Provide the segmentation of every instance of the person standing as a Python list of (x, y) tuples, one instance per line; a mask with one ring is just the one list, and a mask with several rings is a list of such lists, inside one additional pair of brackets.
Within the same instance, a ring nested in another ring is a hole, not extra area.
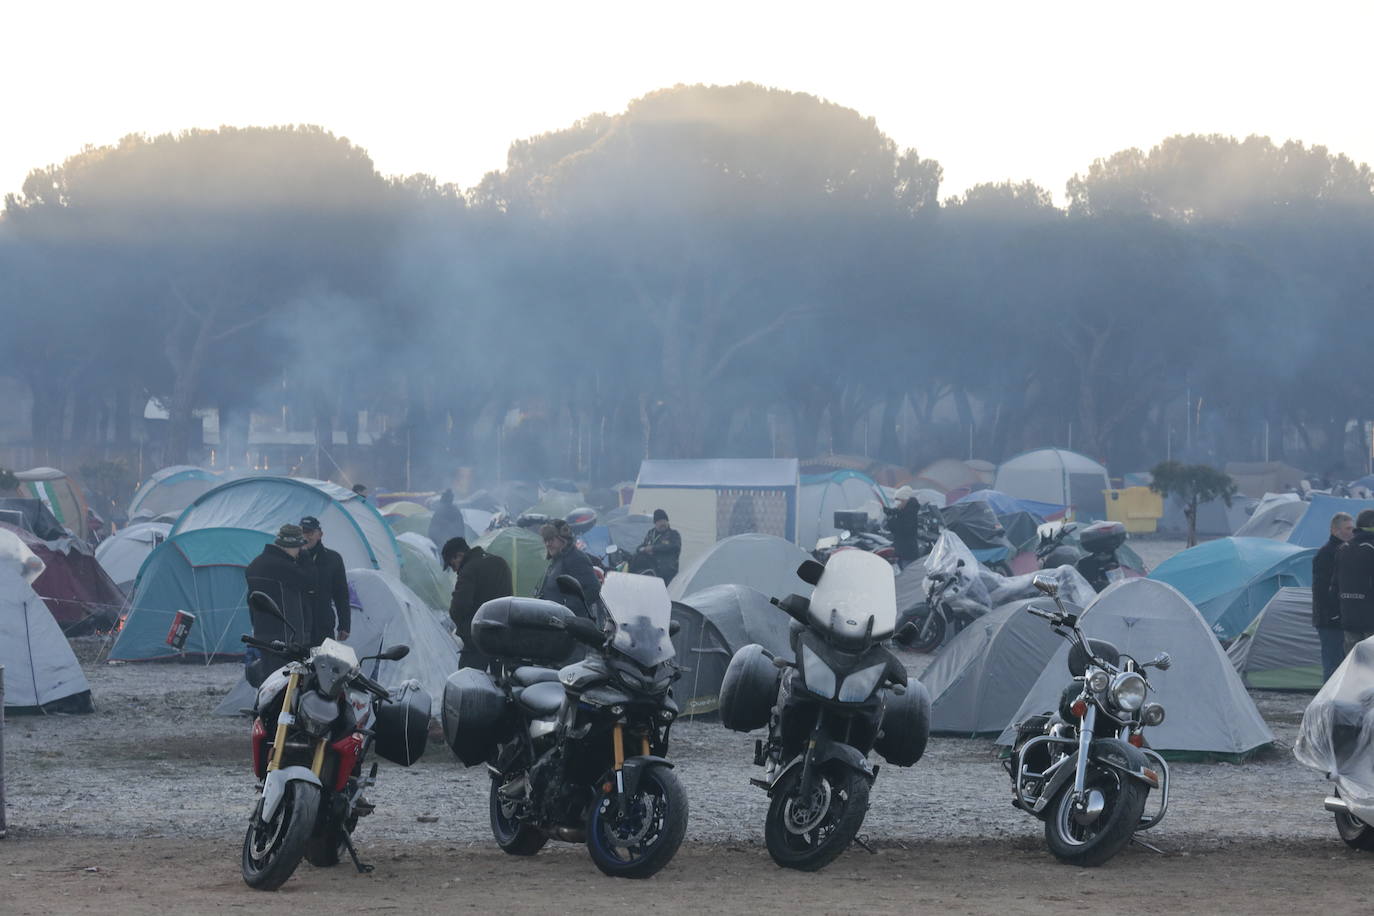
[(313, 616), (313, 629), (312, 644), (317, 645), (327, 638), (336, 638), (341, 641), (347, 641), (351, 627), (351, 609), (344, 561), (339, 553), (324, 546), (322, 542), (323, 534), (320, 522), (314, 516), (305, 516), (299, 522), (306, 544), (302, 552), (302, 563), (314, 575)]
[(643, 541), (637, 552), (646, 570), (650, 569), (666, 583), (671, 582), (678, 572), (682, 541), (680, 533), (670, 527), (668, 515), (665, 510), (658, 508), (653, 513), (653, 527), (647, 532)]
[(471, 627), (473, 617), (482, 604), (490, 600), (513, 596), (513, 577), (509, 566), (502, 557), (485, 552), (481, 547), (470, 547), (463, 537), (454, 537), (444, 543), (441, 553), (444, 566), (454, 571), (457, 577), (452, 596), (449, 612), (462, 643), (460, 666), (487, 669), (491, 659), (481, 653), (472, 642)]
[[(312, 637), (311, 619), (312, 583), (306, 570), (299, 561), (299, 555), (307, 543), (299, 526), (287, 523), (281, 526), (274, 541), (265, 545), (261, 554), (251, 561), (245, 571), (248, 592), (262, 592), (274, 602), (283, 615), (284, 620), (265, 614), (260, 614), (249, 605), (253, 635), (262, 640), (281, 640), (285, 642), (304, 642)], [(251, 684), (256, 677), (259, 685), (267, 674), (286, 663), (286, 658), (272, 653), (263, 653), (262, 664), (257, 664), (251, 649), (246, 662), (246, 674)]]
[(1374, 634), (1374, 508), (1361, 511), (1355, 522), (1355, 530), (1350, 540), (1341, 546), (1336, 553), (1336, 572), (1344, 653), (1348, 654), (1356, 644)]
[(902, 486), (894, 494), (895, 506), (883, 508), (886, 518), (886, 526), (892, 538), (893, 546), (902, 568), (920, 558), (920, 504), (914, 497), (914, 490), (909, 486)]
[[(562, 520), (557, 520), (542, 527), (540, 533), (545, 545), (549, 562), (544, 579), (535, 596), (562, 604), (578, 616), (599, 622), (599, 616), (594, 609), (600, 595), (600, 581), (597, 577), (590, 559), (575, 546), (575, 536), (566, 522)], [(576, 579), (582, 587), (584, 600), (579, 600), (574, 596), (564, 595), (557, 586), (557, 577), (568, 574)]]
[(454, 495), (451, 489), (446, 489), (442, 493), (431, 518), (427, 533), (430, 540), (437, 545), (446, 544), (451, 538), (466, 536), (466, 527), (460, 508), (454, 504)]
[(1345, 656), (1344, 637), (1341, 621), (1340, 597), (1336, 579), (1336, 561), (1338, 550), (1354, 536), (1354, 519), (1349, 513), (1340, 512), (1333, 515), (1330, 525), (1330, 537), (1313, 558), (1311, 595), (1312, 611), (1312, 624), (1317, 631), (1319, 638), (1324, 681), (1328, 680)]

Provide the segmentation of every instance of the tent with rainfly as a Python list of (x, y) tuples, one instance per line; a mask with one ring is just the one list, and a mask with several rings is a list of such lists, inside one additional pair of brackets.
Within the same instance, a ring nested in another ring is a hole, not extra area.
[(532, 596), (542, 583), (549, 563), (542, 539), (536, 533), (524, 528), (512, 526), (495, 530), (477, 539), (473, 545), (505, 560), (511, 569), (514, 591), (517, 596)]
[[(186, 658), (221, 660), (241, 658), (245, 652), (239, 636), (253, 631), (247, 605), (245, 569), (273, 537), (257, 530), (233, 528), (209, 528), (174, 534), (150, 552), (135, 582), (129, 610), (110, 653), (111, 660), (135, 661)], [(179, 610), (196, 616), (184, 647), (179, 651), (166, 643), (168, 633)]]
[(69, 636), (81, 635), (92, 630), (106, 630), (115, 624), (126, 600), (124, 595), (96, 560), (94, 553), (86, 542), (73, 537), (65, 537), (48, 541), (41, 540), (27, 530), (0, 523), (0, 529), (16, 537), (45, 564), (44, 572), (33, 582), (33, 589), (41, 596), (64, 633)]
[(1219, 640), (1228, 641), (1240, 635), (1254, 620), (1280, 587), (1310, 587), (1313, 550), (1262, 538), (1227, 537), (1203, 543), (1168, 558), (1149, 574), (1149, 578), (1168, 583), (1192, 601)]
[(57, 623), (31, 584), (41, 573), (41, 563), (22, 541), (10, 531), (0, 530), (0, 665), (5, 673), (4, 714), (61, 712), (88, 713), (93, 710), (89, 684), (70, 646)]
[(1333, 497), (1322, 494), (1315, 494), (1308, 505), (1307, 510), (1294, 527), (1288, 538), (1288, 543), (1304, 547), (1317, 548), (1325, 544), (1330, 536), (1330, 524), (1332, 516), (1339, 512), (1346, 512), (1356, 519), (1361, 511), (1374, 508), (1374, 500)]
[(1278, 541), (1287, 541), (1296, 525), (1305, 515), (1309, 506), (1294, 494), (1284, 494), (1275, 498), (1263, 500), (1254, 510), (1249, 519), (1234, 532), (1236, 537), (1260, 537)]
[(184, 465), (178, 465), (161, 469), (149, 477), (136, 492), (128, 507), (128, 517), (134, 520), (168, 518), (174, 519), (197, 498), (220, 483), (219, 475), (199, 467)]
[(1286, 587), (1278, 590), (1255, 620), (1228, 649), (1228, 656), (1247, 687), (1258, 689), (1318, 691), (1324, 682), (1318, 633), (1312, 625), (1311, 589)]
[(19, 481), (19, 496), (39, 499), (50, 510), (57, 520), (78, 538), (84, 540), (89, 537), (88, 509), (86, 500), (79, 486), (62, 471), (54, 468), (43, 467), (14, 472)]
[(401, 581), (431, 608), (437, 610), (446, 610), (449, 606), (455, 582), (454, 574), (443, 569), (438, 548), (425, 535), (410, 532), (397, 535), (397, 542), (404, 561), (401, 571)]
[(669, 586), (670, 597), (677, 600), (715, 585), (747, 585), (770, 597), (783, 597), (792, 593), (809, 595), (812, 588), (797, 577), (796, 572), (800, 565), (812, 557), (794, 544), (772, 535), (751, 533), (726, 538), (682, 568)]
[(96, 560), (123, 593), (130, 594), (139, 570), (153, 549), (168, 537), (171, 529), (170, 523), (154, 522), (144, 522), (125, 527), (104, 540), (96, 547), (95, 554)]
[(1011, 459), (999, 466), (994, 485), (995, 489), (1015, 498), (1072, 507), (1077, 520), (1099, 520), (1105, 518), (1106, 510), (1105, 492), (1110, 486), (1106, 467), (1081, 454), (1063, 449), (1045, 448), (1025, 453)]
[[(1154, 749), (1178, 754), (1241, 758), (1273, 742), (1274, 737), (1216, 639), (1211, 638), (1207, 622), (1189, 600), (1171, 586), (1151, 579), (1135, 578), (1111, 584), (1083, 613), (1080, 624), (1088, 638), (1109, 641), (1121, 652), (1144, 662), (1167, 650), (1173, 660), (1169, 670), (1150, 669), (1151, 701), (1160, 703), (1167, 713), (1163, 724), (1146, 730), (1146, 738)], [(997, 740), (1007, 746), (1015, 739), (1015, 723), (1057, 708), (1061, 693), (1070, 680), (1067, 660), (1069, 645), (1066, 640), (1056, 651)]]
[(674, 685), (674, 693), (685, 715), (713, 714), (718, 709), (720, 687), (728, 665), (736, 650), (755, 642), (777, 656), (792, 659), (789, 638), (790, 617), (769, 602), (769, 596), (747, 586), (719, 584), (672, 602), (672, 618), (681, 627), (673, 639), (678, 664), (688, 669)]
[(849, 470), (841, 470), (819, 475), (801, 476), (798, 503), (797, 543), (808, 549), (814, 547), (818, 539), (836, 534), (838, 530), (834, 524), (834, 512), (844, 510), (865, 510), (873, 521), (881, 521), (881, 511), (887, 501), (880, 486), (871, 478), (861, 472)]

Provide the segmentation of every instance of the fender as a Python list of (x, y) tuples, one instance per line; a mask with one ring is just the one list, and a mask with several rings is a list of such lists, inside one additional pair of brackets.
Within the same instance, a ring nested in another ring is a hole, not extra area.
[(1148, 767), (1146, 758), (1141, 750), (1116, 738), (1099, 738), (1091, 743), (1089, 752), (1091, 761), (1113, 768), (1143, 783), (1150, 788), (1159, 788), (1159, 777)]
[(643, 774), (646, 770), (657, 767), (674, 768), (674, 764), (665, 758), (651, 755), (640, 755), (626, 758), (623, 762), (621, 771), (624, 796), (630, 798), (634, 797)]
[[(813, 763), (818, 764), (835, 761), (859, 773), (871, 782), (875, 779), (876, 775), (865, 754), (850, 745), (821, 736), (817, 741), (813, 753)], [(779, 773), (767, 789), (770, 795), (776, 786), (787, 773), (804, 762), (806, 754), (798, 754)]]
[(306, 766), (291, 766), (268, 773), (264, 781), (262, 796), (261, 818), (264, 823), (270, 822), (274, 816), (283, 799), (286, 786), (289, 782), (296, 781), (306, 782), (322, 788), (321, 780)]

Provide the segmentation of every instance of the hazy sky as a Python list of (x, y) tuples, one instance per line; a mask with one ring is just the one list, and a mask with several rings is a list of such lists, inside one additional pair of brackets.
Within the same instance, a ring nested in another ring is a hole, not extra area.
[(815, 94), (870, 116), (899, 144), (939, 160), (945, 168), (944, 196), (981, 181), (1032, 178), (1062, 199), (1065, 180), (1097, 157), (1182, 132), (1258, 133), (1324, 144), (1364, 162), (1374, 161), (1374, 120), (1370, 119), (1374, 3), (1068, 2), (808, 3), (689, 0), (384, 3), (202, 0), (44, 3), (8, 0), (0, 6), (0, 192), (18, 189), (27, 171), (131, 132), (153, 133), (219, 125), (318, 123), (366, 148), (384, 174), (425, 172), (467, 187), (503, 164), (509, 141), (567, 125), (592, 111), (619, 112), (634, 97), (674, 83), (752, 82)]

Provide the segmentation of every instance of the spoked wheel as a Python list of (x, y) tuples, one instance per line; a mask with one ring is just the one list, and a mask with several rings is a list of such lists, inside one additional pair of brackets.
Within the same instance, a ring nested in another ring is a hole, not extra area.
[(688, 813), (687, 794), (672, 769), (655, 765), (642, 773), (636, 794), (626, 800), (623, 814), (619, 810), (614, 792), (599, 791), (588, 816), (586, 844), (592, 860), (603, 873), (616, 877), (647, 878), (658, 872), (673, 858), (685, 835)]
[[(1343, 841), (1352, 848), (1364, 851), (1374, 851), (1374, 827), (1348, 812), (1338, 812), (1334, 814), (1337, 831)], [(1339, 789), (1336, 794), (1339, 798)]]
[(916, 633), (907, 644), (910, 649), (920, 652), (930, 652), (940, 647), (945, 639), (947, 628), (947, 623), (944, 615), (938, 612), (930, 611), (928, 615), (915, 621)]
[(870, 783), (866, 777), (847, 767), (835, 765), (826, 768), (816, 777), (814, 788), (807, 798), (800, 797), (801, 766), (794, 767), (785, 774), (774, 789), (765, 827), (765, 839), (769, 853), (779, 866), (812, 872), (826, 866), (847, 849), (859, 831), (867, 811)]
[(320, 799), (319, 786), (297, 780), (286, 783), (283, 797), (272, 820), (265, 823), (256, 815), (245, 836), (242, 853), (242, 875), (248, 886), (262, 890), (275, 890), (287, 881), (300, 863), (315, 825)]
[(548, 838), (544, 832), (533, 826), (522, 823), (513, 816), (511, 803), (500, 796), (500, 784), (493, 778), (490, 788), (490, 818), (493, 835), (499, 847), (508, 854), (526, 856), (533, 855), (540, 851), (547, 842)]
[(1095, 766), (1087, 773), (1083, 800), (1076, 799), (1072, 784), (1065, 785), (1051, 803), (1045, 822), (1046, 843), (1054, 856), (1064, 863), (1087, 867), (1097, 866), (1109, 860), (1128, 844), (1141, 820), (1148, 792), (1146, 786), (1112, 768)]

